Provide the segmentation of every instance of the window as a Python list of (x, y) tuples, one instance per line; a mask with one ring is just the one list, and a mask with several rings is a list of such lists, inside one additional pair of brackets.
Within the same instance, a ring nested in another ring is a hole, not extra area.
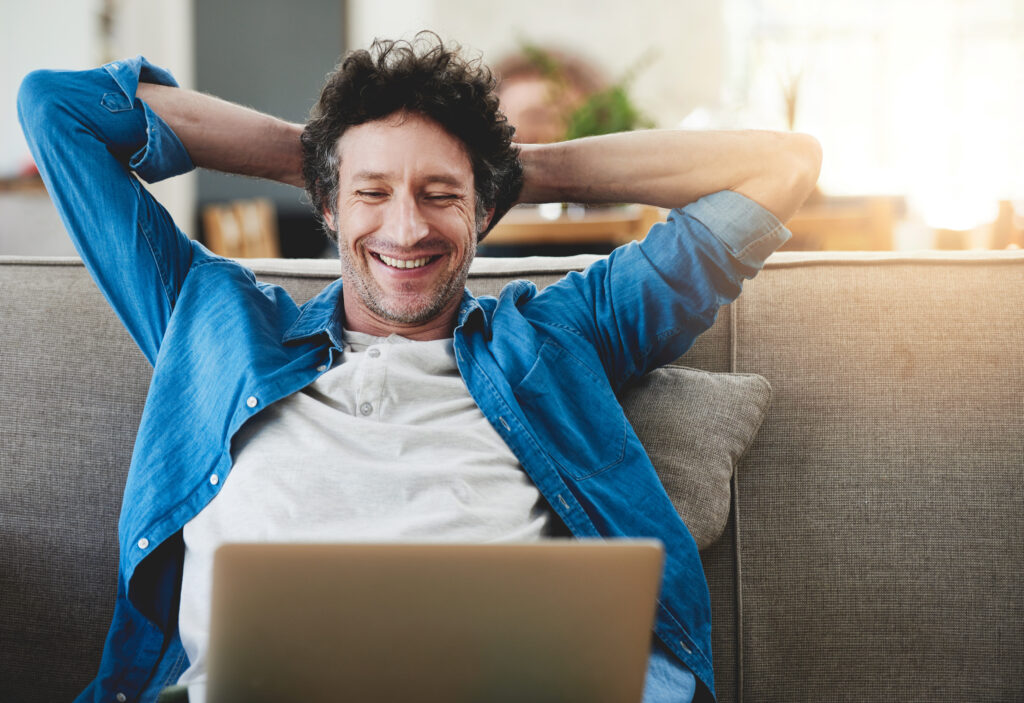
[(966, 230), (994, 219), (998, 200), (1024, 201), (1024, 19), (1023, 0), (726, 0), (726, 25), (730, 34), (729, 93), (747, 114), (746, 122), (768, 128), (787, 128), (785, 90), (795, 95), (794, 129), (813, 133), (822, 143), (826, 154), (820, 184), (826, 194), (904, 194), (910, 206), (932, 227)]

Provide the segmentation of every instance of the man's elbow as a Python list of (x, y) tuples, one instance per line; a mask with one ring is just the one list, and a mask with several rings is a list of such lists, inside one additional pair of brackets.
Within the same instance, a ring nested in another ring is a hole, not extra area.
[(48, 70), (35, 70), (28, 74), (21, 82), (17, 96), (17, 105), (18, 117), (26, 136), (30, 138), (39, 131), (53, 125), (64, 113), (64, 109), (57, 109), (67, 90), (66, 81), (67, 72)]
[(799, 203), (797, 207), (804, 202), (814, 189), (819, 178), (822, 161), (822, 149), (818, 139), (808, 134), (794, 133), (789, 136), (792, 143), (793, 165), (795, 183), (793, 187), (795, 196), (799, 197)]
[(774, 192), (769, 199), (771, 203), (769, 208), (781, 222), (786, 222), (794, 215), (813, 191), (818, 181), (822, 160), (822, 149), (817, 139), (811, 135), (799, 133), (786, 133), (781, 149), (774, 166), (775, 174), (771, 179)]
[(768, 135), (767, 143), (768, 147), (761, 155), (761, 160), (754, 176), (733, 189), (758, 203), (774, 215), (783, 224), (792, 217), (812, 192), (817, 182), (822, 160), (822, 151), (817, 139), (807, 134), (774, 132), (764, 134)]
[(23, 126), (34, 124), (40, 119), (45, 109), (45, 98), (53, 92), (50, 86), (52, 71), (37, 70), (28, 74), (21, 82), (17, 96), (17, 107), (19, 119)]

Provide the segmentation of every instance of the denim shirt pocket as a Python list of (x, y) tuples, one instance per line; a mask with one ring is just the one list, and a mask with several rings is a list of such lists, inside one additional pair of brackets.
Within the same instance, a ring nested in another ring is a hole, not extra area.
[(626, 432), (625, 416), (606, 378), (596, 373), (576, 357), (552, 340), (548, 340), (540, 348), (536, 362), (513, 391), (527, 418), (531, 429), (542, 446), (567, 475), (576, 480), (586, 479), (606, 471), (620, 464), (625, 454)]
[(121, 93), (113, 92), (108, 92), (103, 95), (100, 102), (102, 106), (112, 113), (128, 111), (133, 109), (133, 101)]

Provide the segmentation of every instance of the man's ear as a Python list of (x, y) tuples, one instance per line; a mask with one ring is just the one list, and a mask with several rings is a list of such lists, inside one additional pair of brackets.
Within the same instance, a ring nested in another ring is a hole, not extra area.
[(325, 221), (329, 227), (332, 231), (337, 231), (334, 215), (329, 209), (325, 207), (322, 211), (322, 215)]
[(495, 212), (495, 208), (491, 206), (486, 212), (484, 220), (481, 223), (478, 229), (478, 235), (479, 235), (487, 231)]

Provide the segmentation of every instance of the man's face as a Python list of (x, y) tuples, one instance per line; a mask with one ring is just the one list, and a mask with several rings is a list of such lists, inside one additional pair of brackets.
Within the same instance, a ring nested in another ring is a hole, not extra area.
[(349, 128), (338, 141), (339, 167), (339, 193), (335, 216), (325, 213), (337, 232), (345, 291), (346, 328), (382, 336), (395, 332), (414, 339), (432, 339), (450, 336), (468, 271), (476, 249), (475, 196), (471, 161), (462, 143), (433, 121), (417, 114), (397, 113), (386, 118)]

